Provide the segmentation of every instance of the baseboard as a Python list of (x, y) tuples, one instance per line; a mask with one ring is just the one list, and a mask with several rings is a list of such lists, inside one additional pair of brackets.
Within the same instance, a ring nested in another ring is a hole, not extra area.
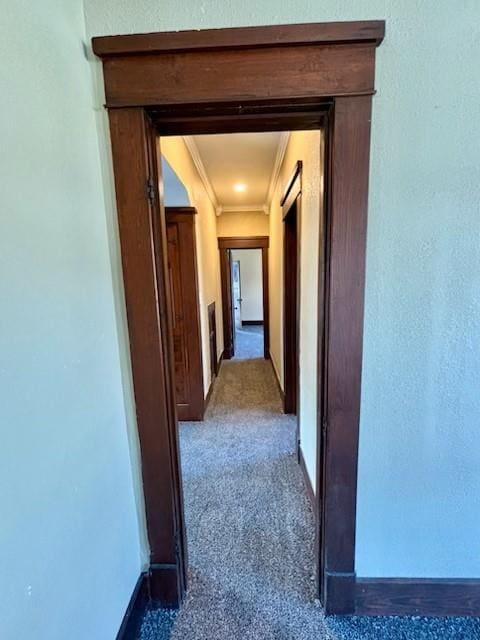
[(355, 585), (355, 613), (365, 615), (404, 615), (427, 616), (480, 616), (480, 579), (422, 579), (390, 578), (357, 578)]
[(217, 377), (220, 370), (224, 357), (224, 355), (225, 351), (223, 349), (222, 351), (219, 357), (218, 356), (217, 367)]
[(138, 637), (139, 632), (143, 616), (150, 600), (148, 577), (147, 573), (142, 573), (137, 581), (128, 605), (119, 630), (115, 640), (133, 640)]
[(212, 395), (215, 378), (210, 382), (209, 388), (205, 397), (204, 402), (204, 413), (207, 409)]
[(313, 488), (306, 466), (303, 454), (301, 447), (299, 447), (299, 464), (302, 471), (305, 486), (307, 494), (312, 510), (314, 514), (316, 513), (315, 504), (315, 494)]
[(263, 326), (264, 323), (263, 320), (242, 320), (241, 322), (242, 326)]
[(284, 401), (284, 392), (281, 387), (279, 377), (276, 368), (274, 364), (274, 361), (272, 357), (270, 351), (268, 354), (271, 362), (277, 387), (281, 397), (282, 405), (283, 407)]
[(179, 573), (179, 567), (175, 564), (151, 564), (149, 570), (148, 575), (149, 593), (151, 601), (167, 608), (179, 608), (182, 596), (181, 577)]

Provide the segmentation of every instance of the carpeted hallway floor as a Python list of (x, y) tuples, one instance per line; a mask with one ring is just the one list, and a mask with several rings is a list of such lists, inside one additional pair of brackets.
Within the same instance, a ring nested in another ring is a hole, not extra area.
[(264, 352), (264, 329), (262, 325), (247, 325), (235, 328), (235, 354), (234, 359), (239, 360), (263, 358)]
[(261, 359), (224, 361), (204, 422), (182, 423), (180, 429), (183, 480), (190, 569), (190, 584), (187, 599), (178, 614), (156, 608), (146, 613), (139, 638), (145, 640), (293, 640), (351, 639), (452, 640), (480, 638), (480, 622), (474, 619), (370, 618), (355, 617), (326, 619), (315, 597), (313, 578), (313, 550), (314, 524), (300, 470), (294, 456), (295, 424), (293, 418), (281, 414), (281, 404), (270, 362)]

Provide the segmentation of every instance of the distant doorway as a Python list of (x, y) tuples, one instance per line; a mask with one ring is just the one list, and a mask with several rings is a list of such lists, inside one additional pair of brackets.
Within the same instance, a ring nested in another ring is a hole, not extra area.
[[(220, 257), (224, 343), (224, 359), (239, 358), (243, 359), (263, 357), (269, 360), (269, 309), (268, 286), (268, 252), (269, 240), (268, 236), (258, 236), (256, 237), (228, 237), (218, 238)], [(242, 287), (242, 272), (244, 276)]]
[(234, 343), (234, 358), (243, 360), (260, 358), (264, 358), (264, 321), (263, 298), (262, 251), (258, 248), (252, 249), (230, 249), (231, 259), (231, 277)]

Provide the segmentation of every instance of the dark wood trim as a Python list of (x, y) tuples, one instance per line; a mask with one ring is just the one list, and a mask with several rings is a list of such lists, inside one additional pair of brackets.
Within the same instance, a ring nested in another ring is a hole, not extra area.
[[(355, 549), (357, 472), (362, 362), (365, 266), (370, 135), (371, 101), (369, 97), (336, 98), (331, 127), (331, 148), (329, 156), (329, 210), (327, 214), (329, 223), (328, 308), (328, 343), (325, 356), (326, 390), (319, 388), (318, 393), (326, 394), (324, 413), (325, 424), (318, 427), (326, 432), (324, 463), (322, 546), (324, 570), (327, 577), (321, 587), (327, 613), (347, 613), (352, 611), (353, 589), (351, 581), (343, 580), (335, 582), (335, 590), (331, 598), (328, 590), (332, 583), (328, 579), (328, 575), (350, 575), (355, 573)], [(337, 585), (344, 589), (343, 597), (339, 595)]]
[(252, 249), (269, 248), (269, 236), (248, 236), (244, 237), (236, 236), (234, 237), (218, 237), (218, 245), (219, 249)]
[(119, 630), (116, 636), (116, 640), (131, 640), (138, 637), (143, 617), (150, 601), (148, 574), (143, 572), (138, 579), (128, 605)]
[[(185, 588), (186, 552), (174, 402), (168, 292), (165, 287), (165, 221), (157, 192), (150, 204), (145, 186), (158, 183), (152, 142), (164, 123), (172, 134), (198, 129), (203, 133), (217, 133), (223, 130), (277, 130), (288, 121), (288, 130), (327, 124), (330, 149), (327, 162), (328, 218), (327, 242), (324, 364), (325, 382), (323, 413), (327, 445), (322, 452), (324, 481), (315, 499), (321, 504), (321, 553), (320, 596), (328, 613), (352, 613), (355, 609), (354, 567), (355, 539), (356, 480), (361, 369), (365, 243), (368, 179), (371, 98), (374, 92), (375, 49), (384, 35), (384, 22), (372, 22), (274, 27), (102, 38), (93, 40), (94, 51), (103, 58), (106, 101), (110, 118), (113, 160), (133, 376), (152, 572), (151, 592), (166, 602), (180, 602)], [(270, 324), (265, 316), (266, 335)]]
[(370, 43), (378, 46), (384, 38), (385, 30), (385, 21), (362, 21), (315, 23), (251, 27), (169, 32), (96, 37), (92, 39), (93, 52), (101, 58), (122, 55), (135, 55), (216, 50), (232, 50), (245, 48), (293, 45), (297, 46), (315, 44)]
[(270, 340), (269, 307), (269, 291), (268, 258), (269, 236), (249, 236), (243, 237), (237, 236), (235, 237), (218, 237), (218, 244), (220, 255), (220, 269), (222, 296), (222, 308), (224, 343), (224, 359), (230, 359), (234, 356), (233, 333), (233, 326), (231, 309), (232, 305), (231, 279), (229, 253), (233, 249), (262, 249), (262, 282), (264, 338), (264, 358), (268, 359), (270, 355), (269, 350)]
[(231, 359), (234, 354), (234, 341), (232, 315), (231, 316), (232, 304), (231, 269), (230, 256), (228, 249), (219, 249), (222, 304), (223, 333), (224, 343), (223, 355), (224, 359)]
[(300, 341), (300, 301), (301, 235), (301, 215), (302, 161), (297, 161), (284, 193), (281, 199), (283, 228), (283, 313), (284, 321), (283, 325), (284, 341), (284, 409), (285, 413), (297, 415), (297, 460), (300, 455), (300, 430), (298, 414), (300, 367), (299, 361)]
[(309, 501), (311, 507), (314, 514), (316, 513), (316, 504), (315, 493), (307, 470), (303, 453), (301, 446), (300, 445), (298, 459), (300, 468), (302, 472), (304, 484)]
[(174, 309), (172, 316), (172, 325), (175, 332), (177, 365), (176, 374), (181, 380), (181, 393), (177, 392), (176, 402), (178, 419), (184, 421), (203, 421), (204, 403), (204, 387), (200, 309), (197, 264), (195, 223), (196, 209), (192, 207), (177, 207), (167, 206), (165, 212), (167, 230), (173, 233), (168, 242), (173, 241), (172, 258), (178, 269), (170, 273), (172, 293), (176, 290), (176, 299), (173, 304), (177, 306), (178, 315)]
[(480, 579), (429, 579), (407, 578), (357, 578), (355, 588), (355, 612), (360, 615), (399, 615), (432, 616), (480, 616)]
[(242, 326), (262, 326), (264, 325), (264, 321), (262, 320), (242, 320), (241, 322)]
[[(280, 206), (287, 212), (293, 202), (301, 192), (301, 179), (303, 164), (301, 160), (298, 160), (295, 164), (294, 168), (290, 176), (284, 189), (284, 191), (280, 201)], [(286, 201), (290, 194), (291, 196), (288, 203)]]
[(276, 383), (280, 396), (282, 404), (282, 407), (284, 404), (284, 392), (281, 386), (279, 378), (275, 367), (273, 363), (273, 360), (271, 356), (271, 353), (269, 353), (269, 358), (271, 361), (273, 372)]
[(142, 463), (142, 474), (151, 565), (166, 564), (175, 568), (174, 579), (153, 586), (151, 596), (177, 605), (183, 598), (186, 583), (185, 544), (178, 440), (175, 405), (172, 334), (169, 297), (165, 217), (156, 191), (152, 200), (145, 197), (147, 181), (158, 184), (158, 173), (154, 130), (143, 109), (110, 110), (109, 116), (121, 251), (137, 421)]
[(185, 216), (193, 216), (197, 214), (196, 208), (191, 206), (165, 206), (165, 210), (166, 214), (170, 220), (175, 221), (184, 221), (181, 219)]

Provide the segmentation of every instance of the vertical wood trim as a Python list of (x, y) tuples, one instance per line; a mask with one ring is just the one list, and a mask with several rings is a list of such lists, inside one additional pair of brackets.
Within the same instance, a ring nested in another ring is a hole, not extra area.
[(268, 247), (262, 247), (262, 285), (263, 307), (263, 327), (264, 349), (264, 359), (270, 359), (270, 324), (269, 301), (269, 264)]
[(325, 605), (328, 613), (352, 612), (354, 604), (354, 576), (357, 468), (363, 335), (363, 320), (370, 130), (371, 96), (335, 98), (335, 111), (332, 125), (330, 226), (329, 321), (327, 364), (328, 370), (327, 393), (326, 487), (324, 515), (325, 555)]
[(233, 335), (233, 330), (231, 310), (232, 306), (231, 278), (230, 267), (230, 263), (228, 249), (219, 248), (220, 258), (220, 269), (221, 281), (222, 303), (223, 332), (224, 340), (224, 348), (223, 355), (224, 359), (230, 359), (234, 356)]
[(165, 227), (160, 214), (158, 197), (152, 207), (146, 196), (146, 185), (153, 168), (157, 179), (152, 149), (151, 131), (142, 108), (130, 108), (109, 111), (119, 230), (120, 237), (137, 420), (142, 460), (142, 474), (151, 565), (176, 566), (177, 582), (169, 581), (165, 592), (154, 594), (165, 601), (174, 604), (182, 598), (185, 575), (182, 556), (178, 554), (175, 542), (183, 524), (177, 451), (174, 399), (172, 385), (172, 361), (169, 346), (168, 301), (166, 297), (165, 260)]

